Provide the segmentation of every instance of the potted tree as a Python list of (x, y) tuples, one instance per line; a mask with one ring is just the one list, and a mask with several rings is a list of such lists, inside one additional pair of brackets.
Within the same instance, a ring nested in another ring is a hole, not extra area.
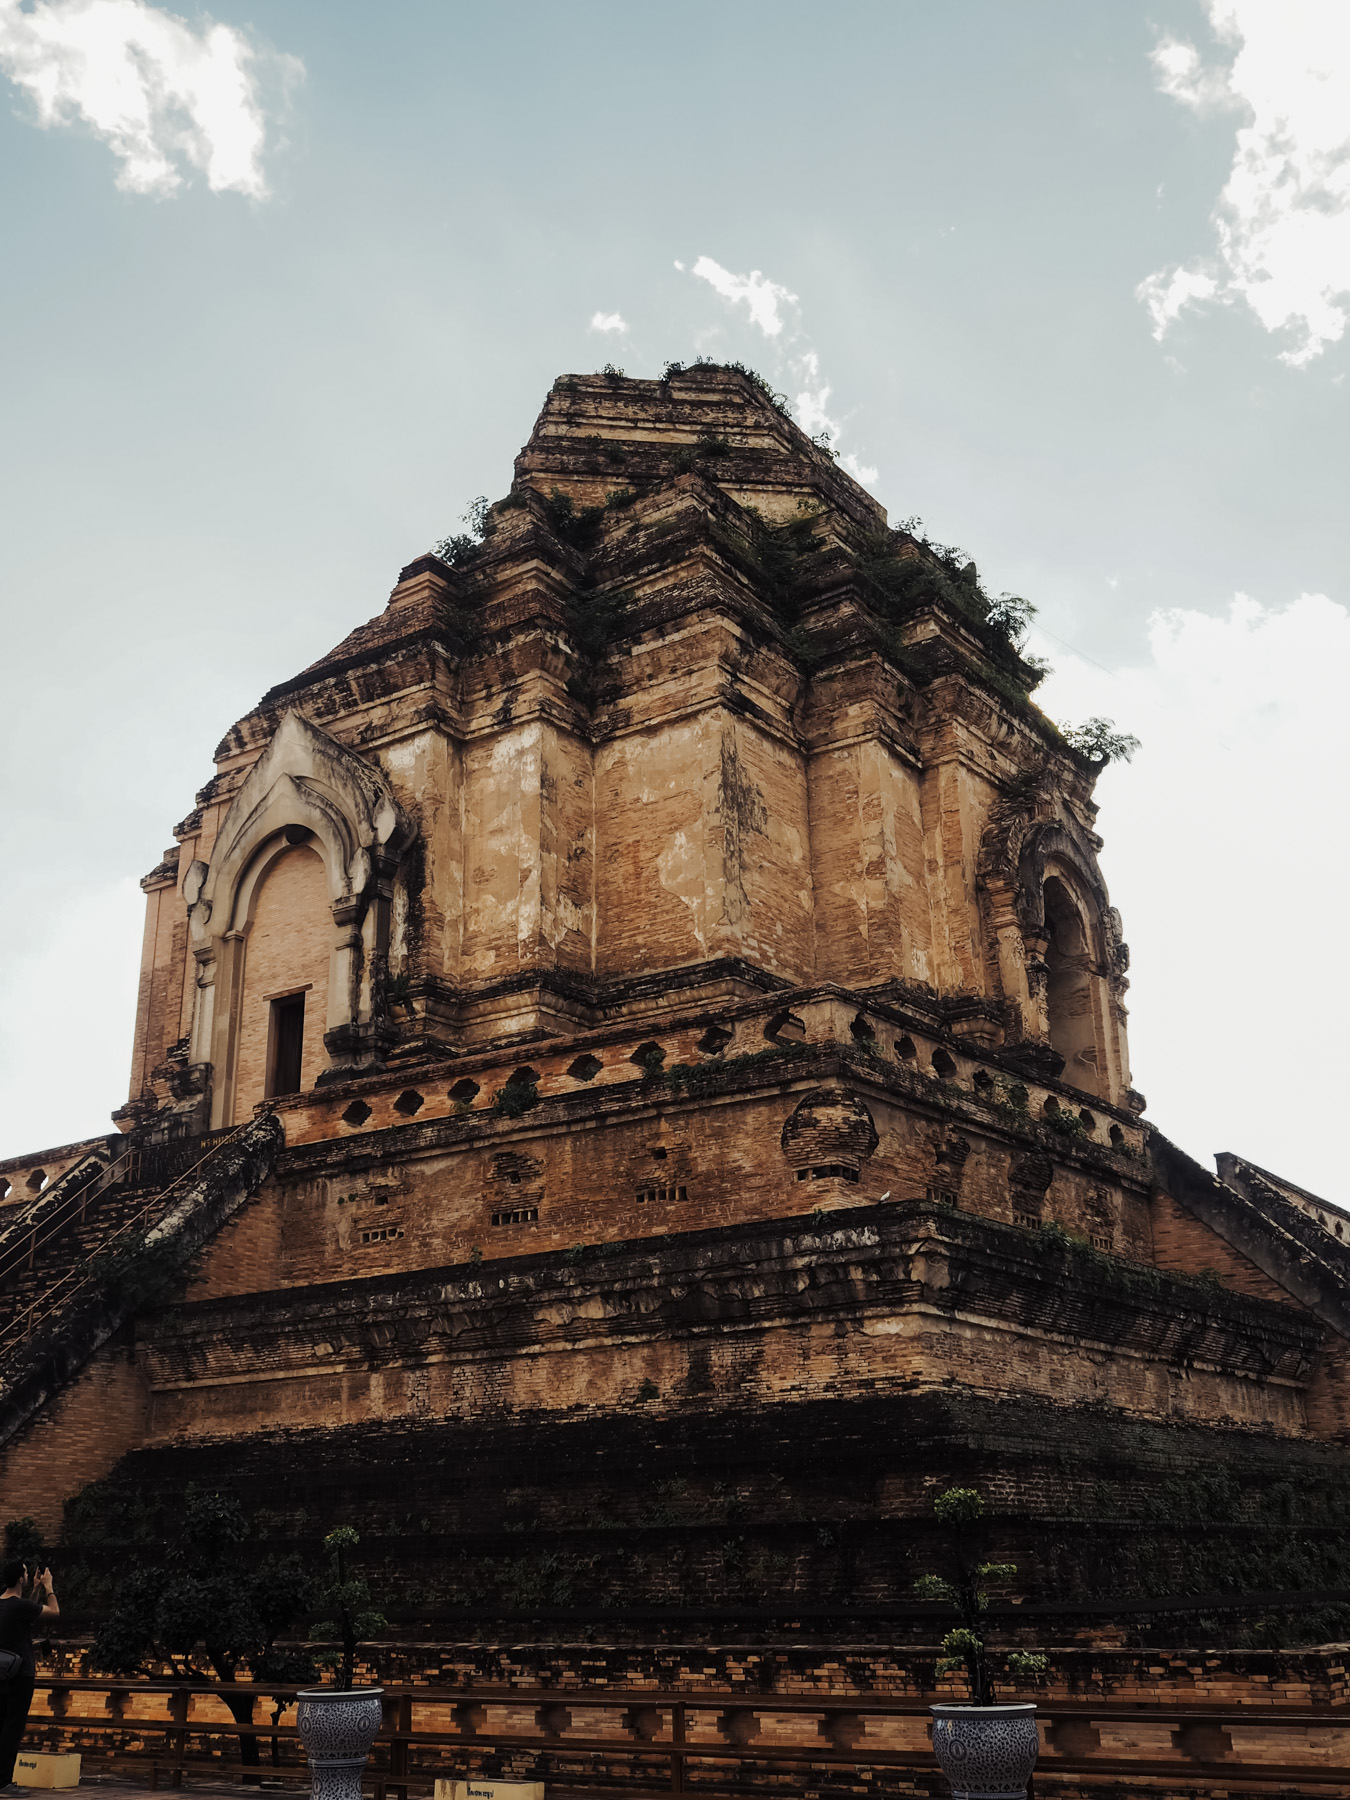
[(348, 1555), (359, 1544), (359, 1534), (349, 1525), (330, 1531), (323, 1543), (330, 1560), (329, 1576), (319, 1595), (320, 1607), (334, 1616), (312, 1628), (315, 1640), (340, 1640), (340, 1650), (323, 1643), (316, 1652), (315, 1662), (335, 1669), (334, 1685), (302, 1691), (297, 1698), (297, 1731), (309, 1761), (314, 1800), (361, 1800), (361, 1777), (372, 1743), (382, 1721), (382, 1686), (354, 1687), (356, 1654), (360, 1643), (385, 1627), (386, 1619), (373, 1607), (367, 1582), (352, 1571)]
[[(943, 1601), (956, 1608), (961, 1622), (943, 1637), (937, 1676), (964, 1670), (970, 1690), (970, 1703), (934, 1703), (933, 1748), (956, 1800), (1025, 1800), (1027, 1783), (1036, 1762), (1039, 1745), (1034, 1703), (998, 1703), (990, 1660), (983, 1635), (983, 1617), (989, 1601), (983, 1583), (1013, 1579), (1017, 1566), (978, 1559), (972, 1532), (985, 1510), (978, 1490), (955, 1487), (936, 1497), (934, 1509), (949, 1538), (949, 1575), (922, 1577), (914, 1586), (920, 1598)], [(1001, 1657), (1002, 1667), (1012, 1675), (1040, 1675), (1048, 1660), (1038, 1653), (1008, 1652)]]

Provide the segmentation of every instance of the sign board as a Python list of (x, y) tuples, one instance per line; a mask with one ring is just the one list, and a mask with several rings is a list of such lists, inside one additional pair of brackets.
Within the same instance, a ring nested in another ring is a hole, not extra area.
[(493, 1779), (460, 1779), (438, 1778), (435, 1783), (435, 1800), (544, 1800), (545, 1786), (544, 1782), (524, 1782)]
[(59, 1789), (76, 1788), (80, 1781), (81, 1757), (79, 1753), (42, 1753), (21, 1751), (16, 1758), (13, 1778), (15, 1783), (24, 1787)]

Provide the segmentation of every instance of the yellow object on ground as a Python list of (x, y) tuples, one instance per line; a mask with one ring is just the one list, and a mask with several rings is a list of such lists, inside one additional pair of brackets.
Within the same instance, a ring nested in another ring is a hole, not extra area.
[(36, 1788), (65, 1789), (78, 1787), (80, 1780), (81, 1758), (80, 1753), (27, 1753), (21, 1751), (16, 1759), (13, 1779), (18, 1785)]
[(437, 1778), (434, 1800), (544, 1800), (544, 1782), (516, 1782), (496, 1780), (472, 1780)]

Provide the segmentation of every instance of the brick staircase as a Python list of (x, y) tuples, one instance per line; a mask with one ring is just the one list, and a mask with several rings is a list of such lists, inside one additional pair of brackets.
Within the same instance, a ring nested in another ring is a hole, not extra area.
[(107, 1160), (91, 1155), (0, 1236), (0, 1445), (19, 1430), (147, 1300), (166, 1290), (192, 1257), (255, 1191), (269, 1172), (285, 1136), (275, 1114), (268, 1113), (235, 1130), (158, 1145), (132, 1145)]
[(155, 1190), (117, 1184), (100, 1193), (97, 1210), (72, 1223), (55, 1241), (44, 1242), (14, 1259), (18, 1265), (0, 1273), (0, 1355), (24, 1336), (24, 1322), (41, 1314), (44, 1297), (52, 1290), (68, 1286), (73, 1273), (88, 1268), (106, 1241), (139, 1217), (155, 1198)]
[(150, 1145), (126, 1144), (104, 1157), (92, 1155), (70, 1171), (52, 1192), (33, 1202), (0, 1238), (0, 1358), (34, 1330), (53, 1302), (70, 1290), (76, 1276), (90, 1271), (95, 1260), (114, 1246), (130, 1246), (132, 1226), (148, 1232), (182, 1180), (207, 1161), (218, 1147), (241, 1133), (228, 1130)]
[(14, 1268), (31, 1260), (37, 1249), (53, 1235), (60, 1233), (72, 1217), (84, 1218), (90, 1205), (96, 1205), (98, 1195), (116, 1179), (111, 1165), (122, 1158), (109, 1146), (101, 1146), (80, 1159), (63, 1176), (25, 1203), (6, 1207), (0, 1217), (0, 1291)]

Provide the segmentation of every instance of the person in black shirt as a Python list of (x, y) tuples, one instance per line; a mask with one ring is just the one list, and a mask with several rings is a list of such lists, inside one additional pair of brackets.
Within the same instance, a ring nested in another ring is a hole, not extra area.
[(37, 1576), (33, 1599), (23, 1597), (28, 1570), (20, 1560), (8, 1560), (0, 1569), (0, 1649), (16, 1652), (21, 1659), (19, 1668), (8, 1680), (0, 1681), (0, 1795), (27, 1793), (13, 1782), (14, 1763), (26, 1724), (35, 1686), (36, 1666), (31, 1632), (33, 1624), (42, 1618), (58, 1616), (59, 1610), (49, 1569), (43, 1569)]

